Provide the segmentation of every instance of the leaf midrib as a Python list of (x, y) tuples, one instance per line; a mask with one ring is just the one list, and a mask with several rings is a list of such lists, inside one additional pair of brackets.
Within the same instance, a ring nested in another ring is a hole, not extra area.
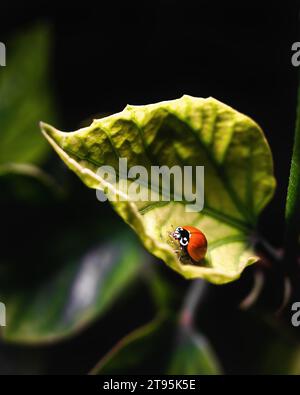
[[(189, 122), (182, 119), (181, 117), (169, 110), (168, 112), (183, 123), (183, 124), (188, 126), (187, 130), (188, 129), (201, 149), (205, 152), (213, 168), (224, 186), (224, 187), (236, 208), (241, 213), (244, 218), (248, 219), (250, 227), (255, 223), (255, 219), (251, 214), (250, 216), (248, 212), (232, 187), (230, 183), (226, 174), (223, 169), (214, 159), (211, 153), (199, 138), (199, 136), (195, 133), (194, 129)], [(244, 223), (249, 225), (246, 222)]]
[[(212, 208), (205, 207), (201, 212), (209, 216), (219, 220), (231, 226), (244, 232), (249, 232), (251, 229), (247, 223), (239, 220), (235, 218), (222, 213)], [(93, 164), (100, 168), (101, 164), (94, 160), (85, 156), (75, 152), (68, 148), (63, 148), (66, 153), (75, 157)], [(161, 201), (159, 202), (151, 203), (147, 206), (140, 210), (139, 211), (142, 215), (154, 208), (157, 207), (168, 204), (168, 202)], [(183, 201), (181, 202), (176, 202), (182, 204), (187, 203)], [(117, 175), (119, 175), (118, 172), (115, 168)]]

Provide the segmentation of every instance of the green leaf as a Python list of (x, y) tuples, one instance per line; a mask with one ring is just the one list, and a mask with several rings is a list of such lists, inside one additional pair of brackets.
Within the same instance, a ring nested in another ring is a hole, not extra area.
[(7, 325), (2, 332), (2, 337), (5, 341), (25, 343), (39, 343), (52, 342), (68, 336), (72, 335), (86, 326), (92, 321), (106, 312), (109, 308), (124, 292), (126, 288), (136, 277), (138, 272), (143, 266), (143, 256), (134, 242), (127, 238), (113, 237), (110, 243), (106, 243), (85, 253), (80, 259), (68, 261), (42, 281), (34, 281), (29, 285), (27, 280), (17, 282), (15, 273), (10, 272), (10, 276), (1, 275), (0, 300), (5, 303), (7, 315)]
[(172, 322), (168, 319), (166, 314), (162, 313), (157, 315), (151, 322), (133, 331), (118, 342), (110, 352), (103, 357), (90, 373), (94, 375), (113, 374), (138, 374), (161, 373), (160, 369), (167, 363), (169, 355), (169, 348), (172, 341), (172, 329), (174, 329)]
[(195, 332), (189, 328), (183, 328), (183, 331), (180, 335), (179, 343), (176, 348), (176, 349), (171, 358), (171, 363), (167, 374), (181, 375), (186, 374), (194, 375), (201, 374), (220, 374), (221, 370), (216, 357), (210, 345), (204, 336)]
[(20, 163), (7, 163), (0, 166), (0, 177), (6, 175), (14, 175), (30, 177), (37, 180), (56, 195), (59, 196), (64, 196), (64, 191), (58, 183), (47, 173), (41, 168), (32, 164)]
[(176, 332), (175, 321), (170, 318), (169, 314), (165, 311), (158, 314), (150, 323), (138, 328), (119, 341), (99, 362), (90, 373), (93, 374), (139, 374), (152, 373), (161, 374), (166, 372), (166, 367), (169, 367), (167, 374), (220, 374), (220, 369), (217, 360), (210, 346), (204, 337), (189, 330), (185, 329), (179, 338), (175, 336)]
[[(144, 202), (120, 201), (111, 203), (120, 216), (134, 229), (148, 250), (186, 278), (203, 278), (218, 284), (229, 282), (239, 277), (244, 268), (259, 259), (254, 254), (249, 237), (253, 231), (258, 215), (273, 195), (275, 185), (271, 152), (262, 131), (254, 121), (226, 105), (212, 98), (206, 99), (184, 96), (179, 99), (143, 106), (128, 106), (120, 113), (94, 121), (91, 126), (71, 133), (65, 133), (45, 124), (41, 125), (44, 135), (67, 166), (77, 174), (88, 187), (102, 189), (107, 188), (114, 192), (117, 186), (108, 183), (96, 174), (98, 167), (104, 165), (111, 165), (118, 171), (118, 159), (127, 157), (129, 168), (134, 165), (142, 165), (149, 169), (151, 165), (163, 166), (184, 165), (205, 166), (205, 204), (202, 212), (186, 212), (185, 202), (172, 201), (168, 202)], [(202, 230), (208, 239), (208, 252), (206, 258), (201, 265), (182, 264), (170, 244), (169, 231), (180, 225), (193, 225)]]
[(285, 216), (286, 220), (285, 254), (286, 261), (293, 273), (297, 273), (298, 269), (298, 264), (297, 260), (300, 250), (300, 73), (299, 75), (298, 98), (294, 144), (293, 149), (290, 172), (288, 190), (287, 195)]
[(0, 77), (0, 133), (1, 137), (0, 152), (0, 164), (11, 163), (40, 163), (48, 151), (47, 145), (38, 132), (38, 122), (43, 118), (53, 122), (53, 103), (49, 81), (50, 49), (51, 35), (49, 29), (41, 24), (28, 30), (24, 30), (19, 36), (7, 43), (7, 66), (1, 68)]
[(278, 336), (277, 339), (270, 344), (266, 344), (264, 352), (262, 355), (262, 374), (271, 375), (300, 375), (300, 347), (298, 343), (290, 339), (283, 338)]

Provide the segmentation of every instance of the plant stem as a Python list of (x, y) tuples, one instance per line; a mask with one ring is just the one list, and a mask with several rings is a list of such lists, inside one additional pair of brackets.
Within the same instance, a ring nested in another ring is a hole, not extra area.
[(286, 224), (285, 247), (285, 260), (289, 274), (297, 274), (299, 268), (297, 263), (297, 259), (299, 252), (300, 221), (300, 83), (299, 81), (298, 92), (296, 122), (295, 134), (291, 165), (288, 189), (286, 204), (286, 210), (285, 214)]
[(205, 281), (201, 279), (196, 279), (198, 280), (193, 280), (186, 294), (183, 304), (180, 315), (179, 326), (186, 328), (192, 328), (194, 324), (194, 319), (195, 315), (199, 302), (203, 300), (207, 291), (208, 285)]
[(268, 242), (263, 236), (258, 234), (256, 239), (255, 240), (255, 245), (256, 249), (265, 253), (275, 262), (282, 262), (283, 260), (283, 253)]

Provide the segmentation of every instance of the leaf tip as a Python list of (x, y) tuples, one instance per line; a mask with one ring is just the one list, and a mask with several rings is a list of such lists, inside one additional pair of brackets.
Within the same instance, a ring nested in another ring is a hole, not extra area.
[(50, 136), (52, 135), (55, 129), (55, 128), (48, 124), (42, 121), (40, 121), (39, 124), (40, 128), (42, 132), (45, 137)]
[(39, 126), (40, 124), (41, 131), (44, 136), (51, 145), (53, 146), (54, 142), (60, 145), (62, 141), (63, 137), (65, 133), (62, 132), (57, 129), (49, 124), (48, 124), (44, 122), (40, 121)]

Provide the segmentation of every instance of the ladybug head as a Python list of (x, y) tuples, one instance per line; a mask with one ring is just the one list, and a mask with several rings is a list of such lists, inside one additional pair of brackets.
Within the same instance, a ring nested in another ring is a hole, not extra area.
[(187, 246), (189, 242), (190, 234), (187, 230), (181, 227), (177, 227), (173, 233), (172, 234), (173, 237), (178, 240), (180, 244), (182, 247), (186, 247)]

